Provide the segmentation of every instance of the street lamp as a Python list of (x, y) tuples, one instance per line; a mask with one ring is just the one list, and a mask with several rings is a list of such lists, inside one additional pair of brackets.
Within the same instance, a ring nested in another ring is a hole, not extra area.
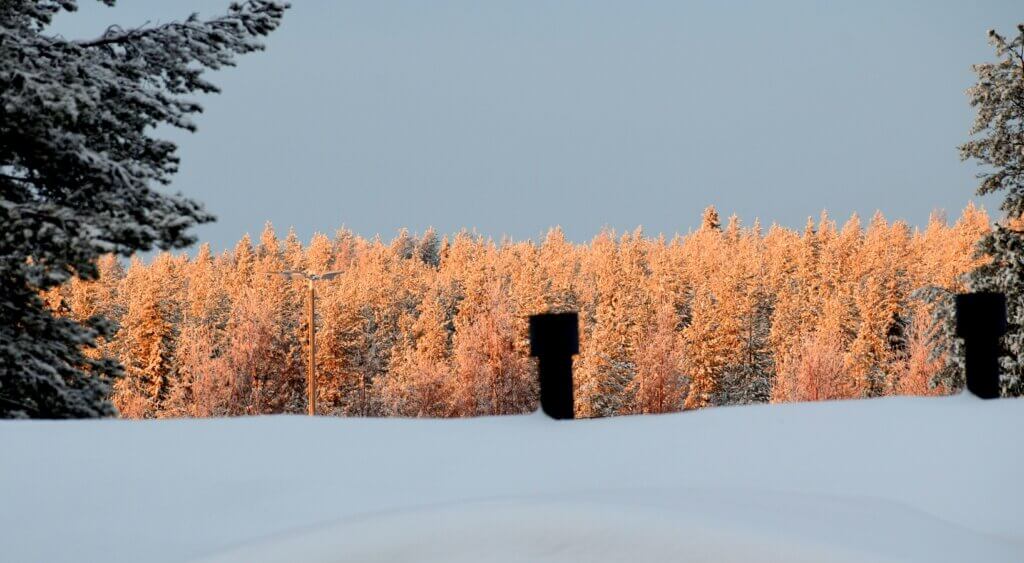
[(307, 413), (311, 416), (316, 415), (316, 388), (315, 347), (315, 293), (314, 282), (320, 280), (330, 280), (341, 274), (343, 271), (331, 271), (321, 274), (298, 271), (287, 270), (273, 273), (294, 279), (302, 278), (308, 281), (308, 326), (309, 354), (307, 374)]

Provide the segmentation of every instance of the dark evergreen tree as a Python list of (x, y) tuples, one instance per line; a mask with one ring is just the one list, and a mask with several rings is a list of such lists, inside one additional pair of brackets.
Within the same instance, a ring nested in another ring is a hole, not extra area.
[(392, 241), (391, 246), (391, 250), (395, 257), (401, 259), (411, 259), (414, 255), (416, 247), (416, 241), (407, 229), (402, 228), (397, 235)]
[(416, 257), (425, 264), (434, 268), (438, 268), (440, 261), (440, 240), (434, 228), (430, 226), (416, 242), (414, 253)]
[(288, 5), (259, 0), (231, 4), (227, 15), (204, 22), (194, 15), (184, 21), (131, 29), (112, 26), (94, 40), (71, 40), (45, 32), (57, 12), (76, 10), (75, 0), (4, 0), (0, 5), (0, 197), (0, 417), (50, 418), (107, 416), (116, 412), (108, 398), (110, 380), (122, 372), (113, 359), (89, 357), (82, 349), (93, 346), (97, 337), (112, 335), (112, 325), (97, 317), (82, 323), (52, 315), (39, 294), (72, 278), (96, 279), (96, 260), (105, 253), (125, 255), (154, 248), (179, 248), (193, 243), (188, 228), (213, 219), (197, 202), (153, 189), (169, 183), (178, 166), (175, 144), (153, 136), (160, 124), (196, 130), (189, 117), (202, 109), (188, 94), (218, 92), (203, 76), (204, 70), (233, 65), (235, 55), (263, 49), (257, 38), (274, 31)]
[(1005, 196), (1001, 208), (1006, 214), (1005, 219), (983, 238), (979, 247), (980, 252), (991, 257), (991, 261), (973, 272), (970, 279), (971, 290), (998, 291), (1006, 294), (1010, 326), (1003, 343), (1007, 354), (1003, 359), (1004, 376), (1003, 391), (1009, 395), (1024, 395), (1024, 24), (1019, 24), (1016, 37), (1008, 39), (990, 29), (989, 38), (995, 48), (997, 61), (973, 66), (979, 80), (968, 92), (971, 104), (978, 111), (970, 132), (973, 138), (960, 147), (962, 159), (975, 159), (985, 170), (978, 175), (981, 181), (977, 191), (979, 195), (1004, 192)]

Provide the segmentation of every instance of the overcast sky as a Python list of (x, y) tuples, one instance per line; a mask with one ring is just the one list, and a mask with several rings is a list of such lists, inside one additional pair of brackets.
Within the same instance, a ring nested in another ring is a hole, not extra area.
[[(346, 225), (361, 235), (390, 237), (402, 226), (418, 232), (431, 225), (446, 233), (466, 227), (492, 237), (536, 238), (550, 226), (561, 225), (573, 240), (587, 241), (604, 226), (629, 230), (641, 224), (649, 234), (684, 232), (698, 225), (702, 208), (714, 203), (722, 214), (798, 227), (826, 207), (834, 217), (882, 212), (921, 225), (933, 208), (946, 209), (953, 218), (973, 196), (975, 165), (958, 161), (957, 145), (964, 141), (973, 116), (963, 91), (973, 82), (970, 64), (994, 58), (985, 36), (991, 26), (1008, 34), (1024, 16), (1018, 1), (958, 2), (565, 2), (357, 2), (294, 0), (281, 28), (267, 40), (268, 51), (241, 57), (237, 68), (207, 74), (224, 92), (203, 98), (198, 134), (170, 133), (180, 146), (181, 170), (172, 187), (202, 201), (220, 220), (196, 231), (217, 250), (232, 246), (244, 232), (257, 234), (268, 219), (283, 233), (293, 225), (302, 239)], [(226, 9), (227, 0), (122, 0), (112, 9), (90, 0), (80, 0), (80, 12), (60, 17), (54, 29), (70, 37), (95, 36), (112, 23), (130, 26), (181, 19), (194, 10), (207, 17)], [(998, 200), (981, 200), (992, 211)]]

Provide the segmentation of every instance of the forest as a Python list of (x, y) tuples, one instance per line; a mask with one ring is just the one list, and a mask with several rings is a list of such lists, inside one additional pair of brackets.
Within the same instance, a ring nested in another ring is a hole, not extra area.
[(45, 300), (57, 314), (83, 322), (102, 315), (116, 321), (117, 331), (86, 352), (91, 358), (114, 357), (124, 364), (124, 375), (114, 383), (113, 400), (121, 416), (135, 418), (230, 416), (305, 411), (306, 282), (278, 275), (282, 270), (343, 271), (337, 278), (316, 282), (318, 408), (321, 413), (346, 416), (452, 417), (529, 412), (537, 407), (536, 366), (528, 355), (527, 316), (544, 311), (579, 311), (581, 348), (574, 365), (577, 417), (669, 412), (722, 405), (950, 393), (961, 384), (949, 374), (949, 344), (935, 317), (936, 296), (964, 290), (964, 276), (986, 260), (975, 253), (976, 242), (992, 228), (987, 213), (971, 203), (954, 223), (936, 212), (922, 229), (875, 214), (865, 225), (855, 214), (841, 225), (824, 213), (808, 220), (802, 232), (779, 226), (743, 225), (735, 215), (723, 221), (713, 206), (705, 209), (699, 229), (670, 238), (605, 230), (586, 244), (572, 244), (557, 227), (539, 241), (495, 241), (467, 231), (443, 238), (431, 229), (417, 236), (403, 230), (392, 241), (368, 240), (342, 228), (332, 238), (318, 233), (305, 246), (291, 230), (282, 240), (269, 223), (256, 242), (246, 234), (232, 250), (216, 255), (204, 244), (193, 255), (164, 253), (125, 264), (111, 254), (99, 259), (97, 280), (74, 279), (45, 293)]

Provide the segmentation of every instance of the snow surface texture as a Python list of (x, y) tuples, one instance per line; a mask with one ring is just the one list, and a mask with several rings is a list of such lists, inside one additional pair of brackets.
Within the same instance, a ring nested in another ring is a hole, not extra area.
[(0, 559), (7, 561), (206, 561), (210, 562), (495, 561), (1024, 561), (1024, 489), (1016, 485), (1024, 460), (1018, 432), (1024, 425), (1024, 400), (985, 401), (959, 396), (939, 399), (910, 398), (711, 409), (674, 415), (555, 422), (540, 415), (462, 420), (352, 419), (285, 417), (139, 422), (111, 420), (67, 422), (9, 421), (0, 423)]

